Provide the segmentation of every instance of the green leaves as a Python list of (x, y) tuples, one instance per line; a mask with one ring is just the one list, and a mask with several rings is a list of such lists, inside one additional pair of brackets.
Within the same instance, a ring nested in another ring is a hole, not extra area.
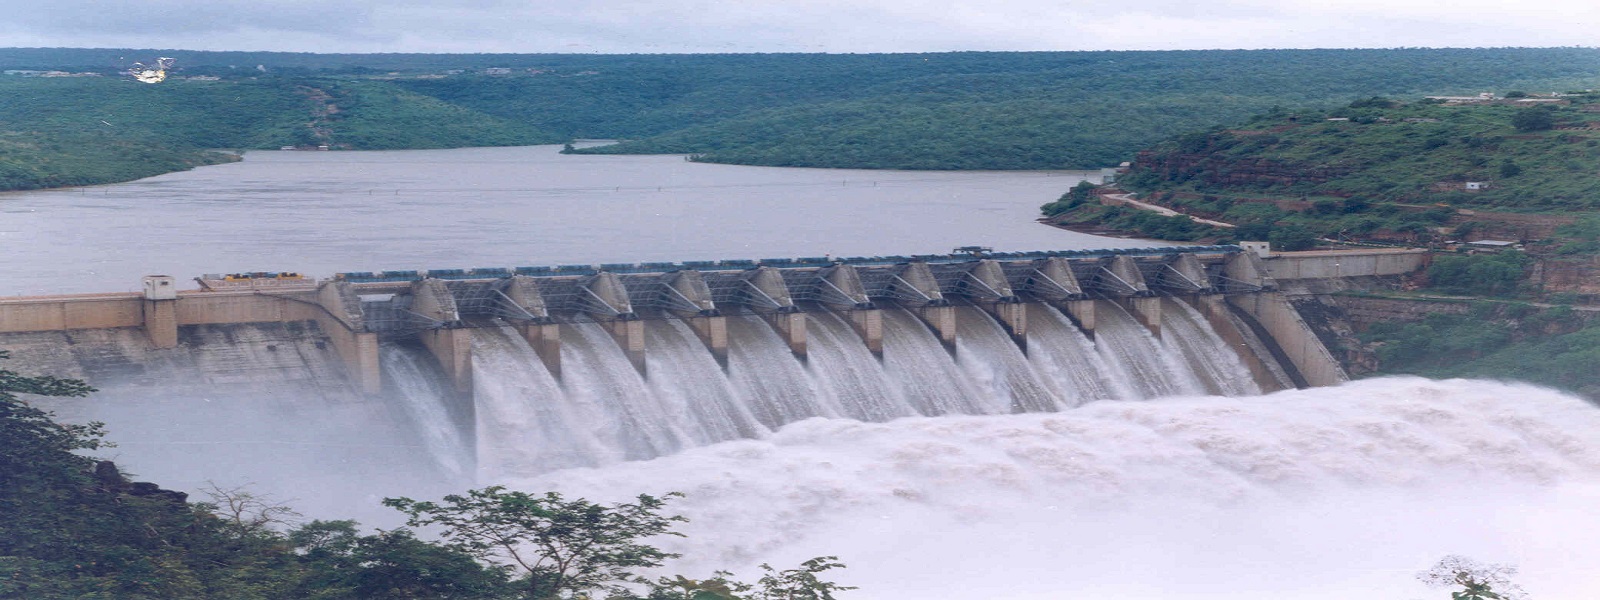
[(829, 570), (845, 567), (835, 556), (822, 556), (805, 561), (799, 568), (779, 571), (766, 564), (761, 565), (764, 574), (758, 583), (758, 587), (753, 595), (749, 596), (749, 600), (835, 600), (834, 593), (857, 588), (844, 586), (822, 580), (818, 575)]
[[(857, 589), (850, 586), (844, 586), (825, 580), (819, 575), (827, 571), (845, 567), (835, 556), (823, 556), (804, 561), (799, 568), (779, 570), (767, 564), (760, 565), (763, 575), (754, 585), (733, 580), (730, 572), (718, 571), (711, 579), (700, 581), (691, 580), (680, 576), (660, 579), (652, 584), (648, 600), (836, 600), (835, 593)], [(634, 596), (619, 596), (610, 600), (627, 600)]]
[(284, 532), (293, 510), (242, 488), (210, 487), (211, 502), (188, 503), (176, 492), (153, 493), (126, 480), (113, 465), (74, 453), (100, 447), (101, 426), (60, 424), (16, 395), (84, 396), (94, 390), (83, 382), (44, 376), (25, 376), (0, 368), (0, 516), (0, 596), (47, 600), (93, 598), (152, 600), (175, 598), (227, 598), (231, 600), (479, 600), (593, 598), (597, 592), (629, 598), (636, 587), (650, 588), (652, 600), (833, 600), (835, 592), (850, 589), (820, 579), (817, 574), (842, 566), (832, 557), (815, 558), (796, 569), (778, 571), (763, 565), (766, 575), (754, 586), (728, 580), (726, 572), (700, 582), (681, 577), (649, 583), (636, 572), (678, 557), (645, 542), (655, 537), (682, 535), (672, 530), (684, 517), (662, 514), (668, 502), (682, 494), (640, 495), (627, 503), (599, 504), (554, 493), (532, 494), (496, 486), (446, 496), (438, 502), (391, 498), (382, 502), (407, 514), (411, 526), (437, 527), (445, 544), (421, 540), (406, 528), (363, 535), (354, 521), (315, 521)]
[(408, 514), (408, 525), (441, 527), (441, 536), (452, 547), (483, 559), (509, 565), (523, 573), (530, 599), (539, 600), (595, 590), (624, 592), (626, 583), (641, 582), (634, 569), (659, 566), (663, 560), (678, 557), (640, 541), (658, 535), (680, 535), (670, 528), (686, 518), (660, 514), (668, 499), (682, 496), (674, 492), (660, 498), (641, 494), (634, 502), (600, 505), (582, 499), (568, 500), (556, 491), (538, 495), (493, 486), (459, 495), (447, 495), (439, 503), (401, 498), (386, 498), (382, 503)]
[(1450, 555), (1443, 558), (1429, 570), (1418, 573), (1417, 578), (1430, 587), (1464, 588), (1459, 591), (1451, 591), (1452, 600), (1524, 600), (1527, 593), (1509, 579), (1518, 572), (1515, 566), (1480, 563), (1469, 558), (1457, 555)]
[(1552, 129), (1555, 125), (1555, 113), (1550, 107), (1527, 108), (1519, 111), (1510, 119), (1512, 124), (1518, 131), (1539, 131)]
[(1515, 292), (1526, 275), (1526, 269), (1532, 262), (1531, 258), (1519, 251), (1508, 251), (1495, 254), (1479, 255), (1439, 255), (1428, 268), (1427, 275), (1431, 286), (1450, 293), (1487, 296), (1504, 296)]

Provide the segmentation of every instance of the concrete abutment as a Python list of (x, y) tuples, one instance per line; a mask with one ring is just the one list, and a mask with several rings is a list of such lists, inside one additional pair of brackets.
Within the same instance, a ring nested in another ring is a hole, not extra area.
[(1280, 379), (1280, 375), (1269, 366), (1269, 361), (1276, 362), (1275, 357), (1263, 347), (1258, 349), (1259, 340), (1251, 341), (1230, 316), (1227, 299), (1220, 295), (1201, 295), (1193, 298), (1192, 303), (1223, 342), (1235, 351), (1251, 374), (1252, 378), (1263, 391), (1267, 393), (1295, 387), (1292, 380), (1287, 381)]
[(1132, 296), (1119, 299), (1120, 304), (1155, 336), (1159, 337), (1161, 333), (1162, 303), (1161, 297), (1151, 296)]
[(1328, 386), (1340, 384), (1349, 379), (1337, 361), (1281, 293), (1275, 292), (1229, 295), (1226, 301), (1240, 309), (1254, 319), (1280, 348), (1308, 386)]
[(686, 319), (691, 328), (711, 353), (720, 366), (726, 369), (728, 365), (728, 330), (725, 316), (717, 315), (713, 316), (697, 316)]
[(452, 383), (454, 391), (460, 394), (469, 394), (473, 391), (471, 328), (439, 328), (421, 331), (418, 335), (419, 340), (435, 357)]
[(1010, 338), (1026, 353), (1027, 347), (1027, 307), (1024, 302), (1005, 302), (981, 303), (982, 308), (1000, 323)]
[(154, 348), (175, 348), (178, 344), (177, 300), (155, 300), (145, 299), (143, 303), (143, 328), (151, 343)]

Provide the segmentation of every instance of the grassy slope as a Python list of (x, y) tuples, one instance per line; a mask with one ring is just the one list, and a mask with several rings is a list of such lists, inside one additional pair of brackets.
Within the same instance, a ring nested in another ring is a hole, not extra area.
[[(1600, 207), (1600, 137), (1600, 131), (1518, 131), (1511, 122), (1518, 112), (1543, 109), (1508, 106), (1449, 106), (1414, 103), (1392, 108), (1343, 109), (1324, 113), (1301, 113), (1293, 122), (1286, 116), (1260, 119), (1233, 130), (1174, 140), (1158, 147), (1158, 153), (1201, 155), (1207, 162), (1194, 168), (1135, 175), (1133, 182), (1147, 187), (1223, 193), (1230, 192), (1349, 196), (1418, 203), (1446, 202), (1470, 206), (1523, 209)], [(1301, 180), (1291, 184), (1263, 181), (1228, 181), (1229, 172), (1253, 161), (1267, 161), (1289, 169), (1310, 172), (1329, 169), (1341, 172), (1325, 182)], [(1578, 106), (1561, 106), (1552, 112), (1559, 123), (1577, 124), (1600, 119), (1600, 114), (1582, 112)], [(1460, 188), (1465, 181), (1491, 182), (1492, 189), (1468, 194)], [(1575, 98), (1578, 105), (1600, 103), (1600, 95)], [(1517, 165), (1513, 175), (1502, 169), (1507, 162)], [(1438, 120), (1434, 122), (1404, 122), (1407, 118)], [(1326, 121), (1329, 117), (1352, 118), (1352, 121)]]
[(1412, 374), (1435, 378), (1468, 377), (1526, 381), (1573, 391), (1600, 400), (1600, 322), (1584, 318), (1568, 306), (1540, 309), (1526, 304), (1478, 302), (1468, 314), (1434, 314), (1416, 322), (1378, 322), (1361, 334), (1361, 340), (1374, 346), (1380, 369), (1374, 375)]
[[(1501, 105), (1441, 105), (1418, 102), (1386, 106), (1276, 113), (1222, 129), (1176, 136), (1141, 154), (1132, 172), (1122, 177), (1118, 186), (1139, 191), (1147, 199), (1195, 215), (1241, 225), (1237, 230), (1218, 230), (1184, 227), (1092, 204), (1056, 203), (1042, 207), (1047, 214), (1067, 224), (1114, 226), (1154, 237), (1179, 240), (1206, 237), (1264, 239), (1292, 228), (1313, 237), (1412, 243), (1474, 235), (1474, 231), (1519, 239), (1512, 212), (1535, 213), (1531, 220), (1569, 221), (1573, 215), (1600, 208), (1600, 130), (1518, 130), (1512, 120), (1531, 111), (1548, 111), (1558, 126), (1600, 121), (1600, 115), (1583, 109), (1600, 105), (1600, 93), (1571, 97), (1572, 104), (1551, 109)], [(1562, 242), (1589, 242), (1596, 237), (1575, 235), (1575, 228), (1543, 226), (1535, 236)], [(1467, 193), (1463, 186), (1467, 181), (1488, 182), (1489, 189)]]

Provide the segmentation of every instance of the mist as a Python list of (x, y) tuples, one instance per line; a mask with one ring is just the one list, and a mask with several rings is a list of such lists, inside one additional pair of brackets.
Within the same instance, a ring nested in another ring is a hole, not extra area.
[(685, 492), (672, 507), (689, 517), (685, 538), (660, 541), (686, 557), (666, 570), (704, 576), (721, 567), (747, 574), (764, 561), (785, 569), (816, 555), (836, 555), (850, 566), (838, 580), (861, 587), (863, 598), (927, 598), (958, 590), (975, 597), (1257, 598), (1430, 597), (1413, 576), (1448, 553), (1521, 566), (1520, 584), (1536, 597), (1582, 597), (1600, 564), (1592, 539), (1600, 532), (1600, 516), (1589, 510), (1600, 497), (1600, 412), (1584, 400), (1532, 386), (1479, 381), (1388, 378), (1246, 398), (1173, 398), (1143, 402), (1103, 401), (1055, 414), (900, 419), (884, 424), (818, 418), (790, 425), (768, 439), (728, 442), (650, 461), (562, 471), (518, 481), (515, 487), (618, 500), (640, 493)]

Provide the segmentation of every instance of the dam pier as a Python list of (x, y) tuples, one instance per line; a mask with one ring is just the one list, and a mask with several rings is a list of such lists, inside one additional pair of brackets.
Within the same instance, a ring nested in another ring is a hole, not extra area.
[(902, 309), (916, 317), (952, 355), (960, 347), (957, 307), (974, 306), (995, 322), (1027, 354), (1030, 314), (1047, 306), (1066, 316), (1088, 339), (1095, 339), (1099, 312), (1121, 310), (1157, 337), (1174, 300), (1196, 308), (1219, 337), (1241, 351), (1241, 359), (1263, 389), (1332, 385), (1347, 379), (1337, 362), (1278, 290), (1280, 281), (1395, 275), (1420, 269), (1426, 254), (1413, 250), (1271, 253), (1258, 247), (1196, 246), (1135, 249), (841, 258), (828, 257), (341, 273), (321, 282), (299, 276), (201, 277), (202, 290), (180, 290), (173, 276), (146, 276), (142, 292), (0, 298), (0, 346), (22, 334), (140, 329), (151, 352), (180, 348), (197, 327), (251, 324), (292, 324), (309, 333), (316, 348), (332, 347), (353, 386), (369, 395), (384, 389), (379, 345), (407, 339), (425, 347), (459, 394), (473, 391), (473, 329), (510, 326), (527, 342), (551, 376), (562, 377), (563, 329), (582, 322), (600, 325), (640, 374), (649, 377), (645, 321), (682, 320), (724, 369), (730, 353), (729, 315), (759, 315), (798, 360), (808, 357), (808, 313), (824, 311), (840, 315), (868, 351), (881, 359), (884, 351), (884, 309)]

